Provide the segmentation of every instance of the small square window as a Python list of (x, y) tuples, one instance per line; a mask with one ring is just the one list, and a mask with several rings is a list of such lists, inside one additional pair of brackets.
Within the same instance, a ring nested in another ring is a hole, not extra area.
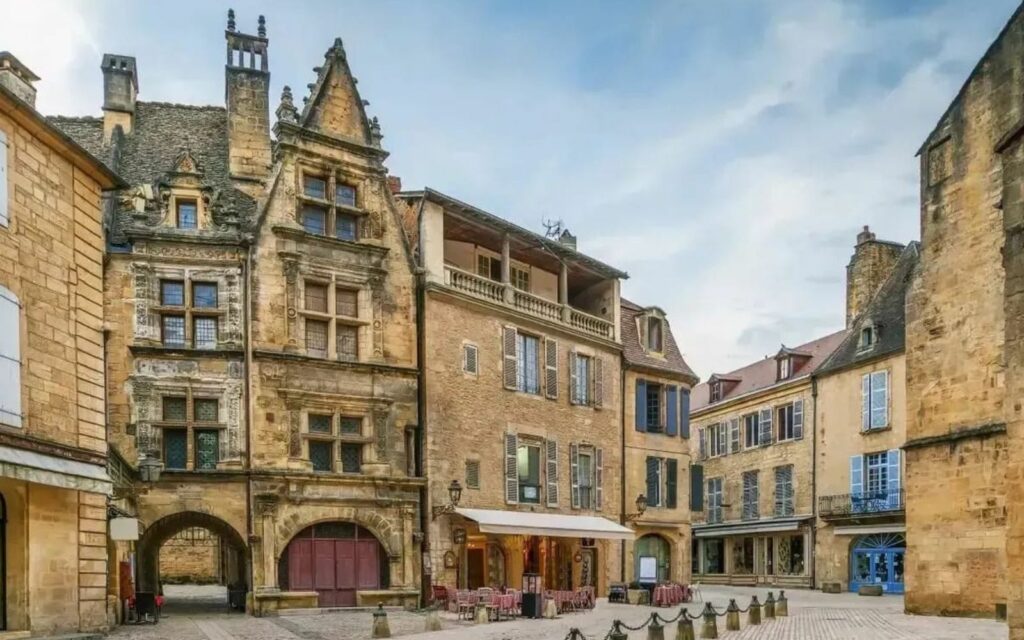
[(305, 310), (324, 313), (327, 313), (327, 288), (325, 285), (308, 282), (305, 285)]
[(305, 325), (305, 339), (307, 354), (316, 357), (326, 357), (327, 353), (328, 331), (328, 323), (323, 321), (307, 319)]
[(358, 327), (349, 325), (338, 324), (337, 329), (337, 345), (338, 355), (342, 357), (353, 359), (358, 358)]
[(165, 280), (161, 282), (161, 305), (166, 306), (184, 306), (184, 281)]
[(326, 199), (327, 182), (322, 178), (311, 176), (303, 176), (303, 191), (306, 196), (323, 200)]
[(343, 443), (341, 446), (341, 464), (342, 472), (347, 473), (361, 473), (362, 453), (363, 445), (359, 444)]
[(861, 329), (859, 339), (859, 349), (869, 349), (874, 345), (876, 338), (874, 326), (866, 326)]
[(185, 346), (185, 317), (180, 315), (164, 315), (162, 318), (162, 344), (170, 346)]
[(215, 308), (218, 306), (217, 283), (208, 283), (194, 282), (192, 285), (192, 306), (196, 308)]
[(362, 429), (362, 419), (358, 417), (342, 416), (340, 420), (340, 434), (345, 435), (360, 436)]
[(214, 398), (197, 398), (193, 400), (193, 406), (194, 420), (197, 422), (218, 422), (219, 416), (219, 401)]
[(308, 429), (310, 433), (320, 433), (331, 434), (333, 430), (332, 431), (333, 415), (317, 414), (310, 414), (308, 417)]
[(197, 202), (193, 199), (178, 199), (176, 202), (176, 223), (178, 228), (185, 229), (193, 229), (197, 228)]
[(333, 470), (333, 453), (334, 449), (333, 442), (326, 441), (310, 440), (308, 444), (309, 448), (309, 456), (314, 471), (321, 472), (329, 472)]
[(217, 347), (218, 329), (218, 319), (214, 317), (196, 317), (193, 321), (193, 335), (194, 347), (197, 349), (213, 349)]
[(303, 228), (309, 233), (319, 235), (326, 235), (326, 224), (327, 214), (326, 210), (321, 207), (307, 205), (303, 207), (301, 219)]
[(162, 420), (166, 422), (185, 422), (187, 415), (187, 403), (185, 397), (177, 396), (169, 396), (162, 399)]
[(335, 235), (339, 239), (353, 241), (357, 241), (357, 220), (354, 215), (342, 213), (336, 213)]
[(350, 289), (338, 288), (336, 291), (336, 315), (354, 318), (358, 317), (358, 291)]
[(356, 189), (346, 184), (336, 184), (336, 204), (352, 207), (356, 207)]

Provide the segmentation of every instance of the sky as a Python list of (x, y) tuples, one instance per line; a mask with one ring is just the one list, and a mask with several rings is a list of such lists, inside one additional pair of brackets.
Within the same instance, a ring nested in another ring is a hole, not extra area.
[(905, 243), (919, 238), (917, 149), (1017, 5), (1016, 0), (774, 0), (488, 1), (406, 0), (213, 3), (208, 0), (164, 2), (0, 0), (0, 50), (10, 50), (39, 76), (37, 107), (46, 114), (99, 115), (102, 100), (101, 57), (104, 52), (134, 55), (140, 71), (140, 100), (223, 105), (226, 10), (234, 6), (239, 30), (254, 33), (259, 13), (267, 19), (272, 110), (285, 83), (301, 98), (335, 37), (342, 38), (369, 115), (380, 117), (390, 172), (409, 190), (429, 186), (539, 232), (544, 220), (560, 219), (579, 239), (580, 250), (630, 273), (623, 294), (637, 303), (663, 307), (686, 360), (703, 379), (843, 328), (845, 313), (845, 271), (858, 231), (866, 224), (881, 238)]

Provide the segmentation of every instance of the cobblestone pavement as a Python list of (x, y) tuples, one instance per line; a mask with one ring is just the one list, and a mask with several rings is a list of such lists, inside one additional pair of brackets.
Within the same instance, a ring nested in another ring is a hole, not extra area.
[[(790, 615), (755, 627), (745, 627), (739, 632), (724, 632), (724, 619), (719, 618), (719, 630), (723, 640), (906, 640), (1007, 640), (1007, 626), (996, 621), (904, 615), (901, 597), (868, 598), (850, 594), (833, 595), (801, 590), (788, 591)], [(372, 619), (371, 612), (364, 611), (258, 618), (224, 612), (222, 589), (214, 587), (166, 587), (166, 614), (157, 625), (119, 627), (110, 636), (118, 640), (369, 640)], [(563, 640), (572, 626), (580, 629), (588, 640), (603, 640), (614, 618), (636, 627), (655, 611), (665, 618), (675, 616), (678, 610), (611, 604), (601, 601), (596, 609), (585, 613), (567, 614), (555, 620), (516, 620), (476, 626), (446, 615), (442, 632), (422, 633), (424, 618), (418, 613), (389, 610), (389, 625), (393, 636), (408, 636), (410, 640)], [(705, 597), (721, 611), (733, 597), (744, 608), (754, 593), (763, 601), (767, 593), (766, 589), (703, 587)], [(646, 640), (646, 631), (630, 633), (631, 640)], [(702, 602), (686, 605), (694, 615), (702, 608)]]

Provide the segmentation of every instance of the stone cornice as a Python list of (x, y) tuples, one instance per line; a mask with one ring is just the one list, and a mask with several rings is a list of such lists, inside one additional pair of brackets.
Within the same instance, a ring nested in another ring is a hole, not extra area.
[(106, 456), (97, 452), (61, 444), (35, 437), (22, 433), (13, 433), (6, 429), (0, 427), (0, 444), (34, 452), (105, 467), (107, 463)]
[(338, 369), (346, 369), (372, 372), (391, 373), (406, 376), (418, 376), (418, 368), (411, 366), (392, 365), (384, 363), (360, 362), (331, 360), (298, 354), (278, 352), (267, 350), (256, 349), (252, 352), (255, 358), (260, 359), (287, 361), (305, 365)]
[(962, 440), (971, 439), (979, 439), (1004, 434), (1008, 431), (1005, 423), (992, 423), (976, 427), (952, 430), (944, 434), (922, 437), (909, 440), (903, 445), (902, 449), (909, 450), (924, 448), (945, 444), (952, 444)]

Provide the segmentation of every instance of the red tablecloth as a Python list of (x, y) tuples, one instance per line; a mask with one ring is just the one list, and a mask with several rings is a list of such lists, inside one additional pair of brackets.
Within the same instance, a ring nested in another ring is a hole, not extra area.
[(689, 600), (689, 596), (687, 588), (677, 584), (665, 584), (656, 586), (653, 593), (653, 602), (654, 606), (673, 606)]

